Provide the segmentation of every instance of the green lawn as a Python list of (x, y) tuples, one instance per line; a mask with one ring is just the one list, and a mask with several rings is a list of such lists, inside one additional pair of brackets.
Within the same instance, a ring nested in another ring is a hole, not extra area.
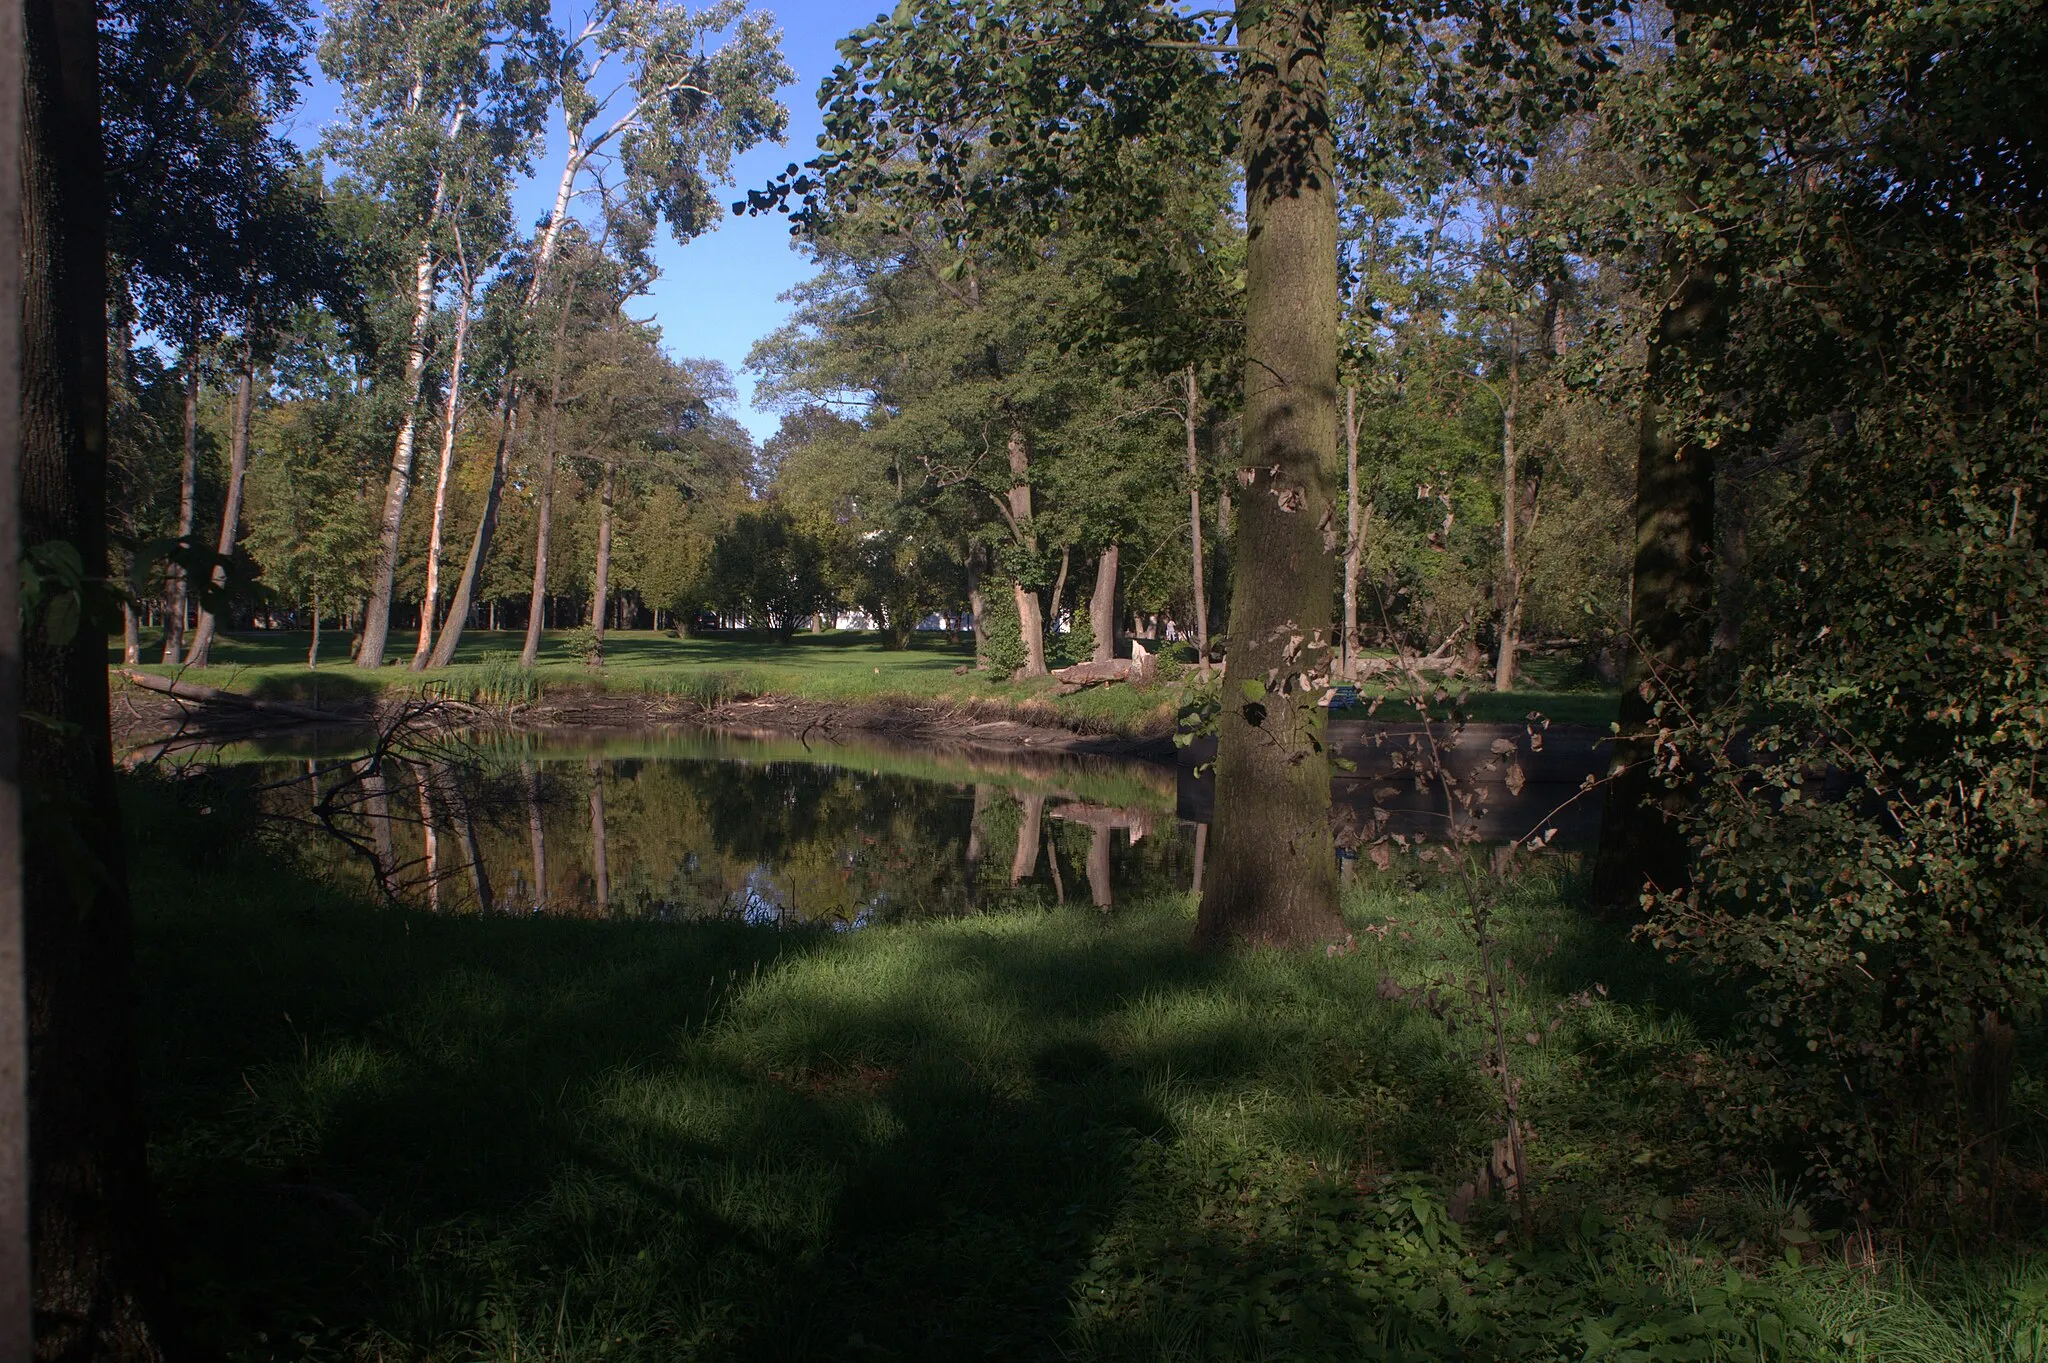
[(1603, 982), (1611, 992), (1515, 1056), (1535, 1140), (1536, 1239), (1525, 1244), (1495, 1202), (1454, 1223), (1444, 1198), (1477, 1169), (1499, 1127), (1471, 1038), (1383, 989), (1472, 968), (1450, 896), (1368, 879), (1346, 894), (1363, 947), (1353, 955), (1210, 957), (1189, 950), (1191, 901), (1177, 895), (1105, 913), (1019, 904), (983, 916), (840, 933), (674, 924), (437, 916), (366, 908), (265, 853), (218, 795), (186, 802), (132, 788), (152, 1157), (195, 1358), (328, 1360), (1444, 1360), (2039, 1360), (2048, 1263), (2026, 1256), (1850, 1268), (1823, 1245), (1796, 1264), (1784, 1237), (1802, 1223), (1797, 1188), (1716, 1153), (1679, 1074), (1712, 1035), (1718, 1002), (1579, 914), (1569, 871), (1519, 881), (1505, 899), (1506, 945), (1529, 973), (1511, 1000), (1513, 1028), (1534, 1030), (1569, 993)]
[[(590, 688), (683, 695), (706, 700), (768, 695), (841, 703), (924, 701), (1016, 708), (1087, 732), (1165, 733), (1193, 687), (1187, 681), (1142, 687), (1109, 684), (1058, 697), (1051, 679), (997, 681), (972, 670), (972, 646), (947, 644), (943, 636), (922, 637), (908, 650), (888, 650), (867, 633), (799, 634), (789, 642), (737, 636), (681, 640), (648, 630), (608, 633), (606, 665), (594, 670), (567, 653), (562, 631), (547, 634), (533, 679), (548, 693)], [(316, 672), (305, 668), (307, 637), (303, 632), (254, 632), (221, 637), (214, 649), (215, 666), (182, 674), (211, 685), (273, 698), (315, 702), (367, 695), (379, 688), (442, 684), (461, 697), (503, 682), (523, 642), (523, 633), (467, 630), (453, 666), (438, 674), (414, 674), (403, 665), (410, 655), (394, 652), (394, 662), (372, 673), (348, 664), (346, 634), (322, 641), (333, 649)], [(1513, 722), (1536, 710), (1554, 721), (1605, 726), (1615, 713), (1612, 693), (1567, 688), (1541, 669), (1534, 669), (1536, 688), (1505, 694), (1473, 689), (1463, 702), (1463, 713), (1474, 719)], [(1381, 716), (1396, 719), (1410, 712), (1389, 706)], [(154, 664), (144, 670), (167, 675), (171, 670)]]

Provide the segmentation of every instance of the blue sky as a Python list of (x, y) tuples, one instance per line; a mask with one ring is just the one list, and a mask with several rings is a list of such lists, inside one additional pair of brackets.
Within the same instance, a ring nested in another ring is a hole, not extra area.
[[(673, 355), (722, 360), (733, 372), (741, 397), (735, 414), (759, 440), (774, 432), (779, 418), (751, 407), (752, 378), (740, 369), (753, 342), (784, 322), (790, 309), (777, 297), (810, 273), (806, 259), (791, 248), (785, 219), (774, 217), (726, 217), (716, 230), (682, 247), (664, 234), (656, 253), (662, 276), (632, 312), (656, 320)], [(791, 115), (787, 144), (762, 146), (736, 160), (736, 186), (720, 193), (728, 203), (743, 196), (736, 189), (763, 185), (790, 162), (808, 160), (822, 125), (815, 101), (818, 85), (838, 59), (834, 43), (878, 14), (877, 0), (787, 0), (755, 6), (775, 13), (783, 31), (783, 53), (798, 78), (781, 96)], [(564, 150), (558, 127), (536, 165), (536, 173), (514, 199), (520, 221), (530, 224), (544, 214), (561, 169)], [(314, 70), (315, 83), (289, 121), (288, 135), (302, 147), (317, 144), (322, 126), (335, 116), (336, 93)], [(580, 17), (582, 5), (555, 4), (557, 23), (564, 28)]]

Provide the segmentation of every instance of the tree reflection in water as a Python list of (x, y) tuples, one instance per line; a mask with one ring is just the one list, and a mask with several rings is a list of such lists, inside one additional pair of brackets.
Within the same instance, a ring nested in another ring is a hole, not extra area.
[[(369, 771), (360, 757), (330, 765), (329, 782), (355, 789), (334, 798), (338, 836), (324, 855), (334, 874), (432, 911), (498, 911), (662, 919), (733, 916), (756, 922), (842, 926), (964, 913), (1022, 902), (1065, 903), (1069, 887), (1063, 868), (1084, 867), (1090, 903), (1107, 911), (1122, 899), (1192, 888), (1197, 830), (1175, 821), (1173, 770), (1144, 763), (1018, 763), (960, 755), (931, 760), (896, 751), (733, 741), (655, 744), (622, 754), (554, 748), (527, 738), (512, 753), (486, 745), (420, 760), (387, 757)], [(984, 849), (1015, 848), (1007, 868)]]

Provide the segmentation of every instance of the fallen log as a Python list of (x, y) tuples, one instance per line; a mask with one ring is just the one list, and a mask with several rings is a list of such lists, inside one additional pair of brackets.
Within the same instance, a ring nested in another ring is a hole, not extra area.
[(117, 673), (132, 685), (196, 704), (229, 706), (269, 715), (325, 722), (340, 718), (336, 714), (287, 702), (263, 700), (201, 684), (164, 678), (122, 667)]

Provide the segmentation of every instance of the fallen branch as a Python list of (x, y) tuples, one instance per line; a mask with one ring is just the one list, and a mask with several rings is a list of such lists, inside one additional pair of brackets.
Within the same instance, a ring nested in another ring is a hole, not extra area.
[(267, 701), (201, 684), (170, 679), (121, 667), (117, 672), (132, 685), (196, 704), (224, 705), (277, 716), (326, 722), (340, 718), (336, 714), (287, 702)]

